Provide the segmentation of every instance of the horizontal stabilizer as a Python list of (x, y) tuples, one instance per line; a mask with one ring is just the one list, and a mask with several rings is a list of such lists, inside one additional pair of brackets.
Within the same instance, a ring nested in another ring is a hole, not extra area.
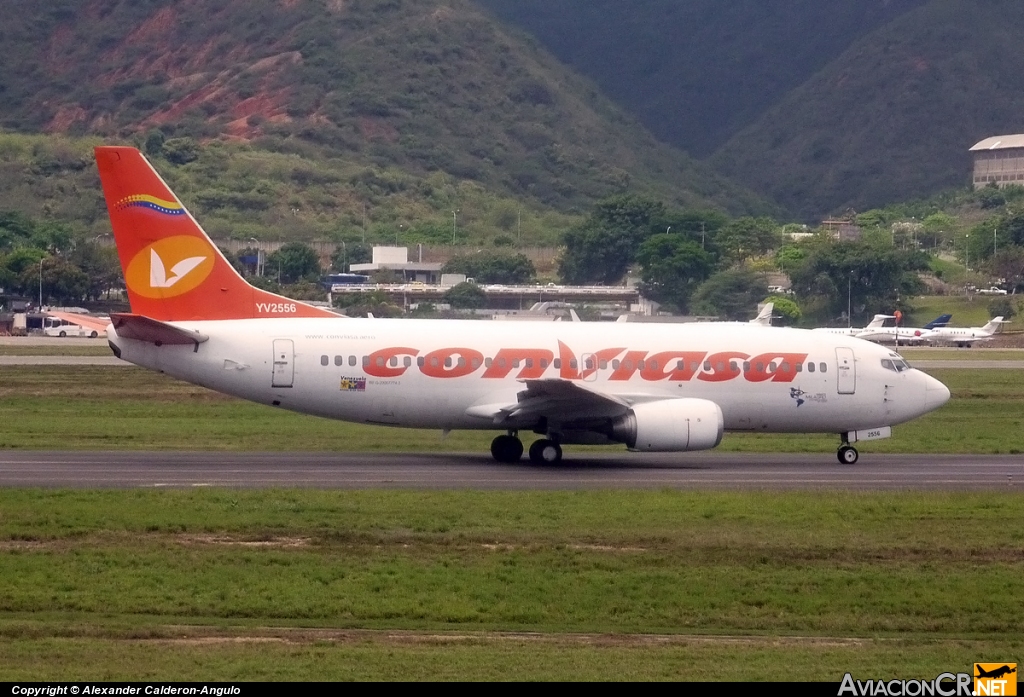
[(111, 319), (112, 323), (119, 337), (152, 343), (158, 346), (165, 345), (182, 345), (197, 344), (207, 341), (209, 337), (198, 332), (184, 329), (141, 315), (126, 313), (111, 313)]

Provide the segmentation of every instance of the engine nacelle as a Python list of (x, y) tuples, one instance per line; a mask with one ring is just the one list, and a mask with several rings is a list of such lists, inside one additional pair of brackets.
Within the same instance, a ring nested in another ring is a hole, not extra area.
[(683, 452), (715, 448), (721, 441), (724, 431), (724, 418), (720, 407), (712, 401), (692, 398), (678, 398), (638, 404), (612, 422), (609, 436), (616, 441), (625, 443), (630, 450), (643, 451)]

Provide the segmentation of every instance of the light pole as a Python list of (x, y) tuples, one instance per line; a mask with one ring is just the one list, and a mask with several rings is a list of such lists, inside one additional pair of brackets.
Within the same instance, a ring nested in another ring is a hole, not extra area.
[(969, 233), (966, 233), (965, 246), (965, 268), (968, 273), (970, 269), (969, 266), (969, 237), (970, 237)]
[(249, 237), (250, 241), (254, 242), (256, 247), (257, 255), (256, 269), (255, 270), (257, 276), (261, 276), (261, 269), (260, 258), (261, 254), (260, 243), (258, 239), (254, 237)]
[(452, 211), (453, 215), (453, 239), (452, 244), (454, 248), (456, 241), (456, 231), (457, 213), (460, 212), (460, 209), (455, 209)]
[(853, 272), (851, 271), (848, 275), (848, 327), (852, 327), (852, 278)]
[(42, 307), (42, 273), (43, 259), (40, 259), (39, 264), (39, 299), (38, 306), (40, 310)]

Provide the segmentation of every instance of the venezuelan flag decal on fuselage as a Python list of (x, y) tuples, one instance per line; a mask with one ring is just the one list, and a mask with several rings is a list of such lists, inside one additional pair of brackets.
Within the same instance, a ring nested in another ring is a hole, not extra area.
[(175, 201), (168, 201), (146, 194), (136, 194), (120, 199), (115, 205), (115, 209), (124, 209), (134, 207), (142, 207), (160, 213), (175, 216), (185, 215), (185, 210), (180, 204)]

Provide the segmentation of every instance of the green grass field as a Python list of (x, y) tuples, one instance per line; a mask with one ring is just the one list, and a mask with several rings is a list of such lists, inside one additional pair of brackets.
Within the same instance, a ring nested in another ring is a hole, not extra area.
[(1022, 659), (1019, 617), (1024, 609), (1024, 498), (1011, 494), (904, 493), (510, 492), (140, 490), (125, 492), (7, 490), (0, 493), (0, 680), (87, 679), (719, 679), (838, 680), (846, 670), (887, 676), (930, 677), (944, 670), (966, 670), (973, 661)]
[[(0, 489), (0, 680), (384, 680), (838, 680), (849, 670), (858, 678), (930, 677), (984, 660), (1023, 662), (1024, 499), (1017, 493), (706, 492), (622, 491), (571, 492), (186, 490), (71, 491)], [(252, 405), (136, 368), (3, 366), (0, 387), (0, 447), (49, 449), (418, 450), (485, 452), (492, 433), (456, 433), (443, 442), (437, 433), (344, 424)], [(864, 444), (863, 452), (1021, 452), (1024, 370), (939, 369), (930, 371), (953, 390), (951, 403), (929, 416), (896, 428), (892, 439)], [(817, 451), (832, 457), (836, 437), (726, 435), (723, 449)]]

